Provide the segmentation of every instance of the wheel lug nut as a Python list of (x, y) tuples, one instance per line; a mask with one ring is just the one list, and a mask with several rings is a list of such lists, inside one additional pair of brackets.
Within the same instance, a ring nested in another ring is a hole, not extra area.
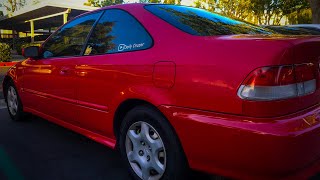
[(145, 146), (145, 142), (142, 141), (141, 143), (144, 147)]
[(141, 149), (139, 152), (140, 157), (141, 156), (145, 155), (144, 154), (144, 153)]
[(150, 161), (150, 156), (148, 155), (147, 157), (147, 161)]

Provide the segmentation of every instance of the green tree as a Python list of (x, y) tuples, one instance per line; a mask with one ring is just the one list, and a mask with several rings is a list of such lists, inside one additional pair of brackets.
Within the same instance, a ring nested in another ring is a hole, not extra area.
[(218, 2), (217, 0), (216, 6), (221, 12), (221, 14), (232, 18), (241, 19), (246, 19), (251, 12), (250, 9), (251, 1), (249, 0), (219, 0)]
[(140, 3), (161, 3), (161, 0), (139, 0)]
[(32, 2), (32, 6), (33, 5), (40, 3), (40, 0), (33, 0)]
[[(251, 0), (251, 5), (249, 11), (251, 10), (253, 13), (254, 17), (259, 24), (270, 25), (279, 25), (281, 21), (285, 16), (288, 18), (290, 23), (298, 22), (297, 21), (298, 18), (299, 20), (299, 24), (304, 18), (306, 22), (307, 17), (305, 12), (307, 11), (309, 7), (309, 3), (305, 0)], [(294, 22), (293, 19), (297, 19)]]
[(121, 4), (125, 1), (121, 0), (89, 0), (85, 3), (83, 4), (85, 5), (95, 7), (103, 7), (112, 5), (117, 4)]
[(176, 4), (180, 5), (181, 4), (181, 0), (164, 0), (163, 3), (166, 4)]
[(14, 12), (17, 11), (17, 10), (25, 5), (25, 0), (5, 0), (4, 2), (0, 3), (0, 7), (4, 7), (6, 10), (9, 17), (11, 17)]
[(101, 3), (101, 7), (110, 6), (111, 5), (118, 4), (122, 4), (123, 2), (123, 0), (102, 0)]
[(196, 0), (194, 3), (195, 7), (205, 9), (209, 11), (214, 12), (216, 8), (217, 4), (216, 4), (218, 0)]
[(88, 6), (97, 7), (101, 7), (99, 5), (99, 1), (97, 0), (88, 0), (88, 1), (84, 3), (84, 5)]

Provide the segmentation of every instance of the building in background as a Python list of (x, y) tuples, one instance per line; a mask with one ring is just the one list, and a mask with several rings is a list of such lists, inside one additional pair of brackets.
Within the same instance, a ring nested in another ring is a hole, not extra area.
[(58, 0), (54, 1), (43, 1), (31, 6), (31, 5), (26, 6), (13, 13), (11, 17), (3, 16), (0, 20), (0, 38), (26, 38), (31, 42), (38, 41), (42, 41), (58, 28), (69, 20), (85, 12), (90, 11), (97, 9), (96, 7), (84, 6), (83, 1), (71, 0)]

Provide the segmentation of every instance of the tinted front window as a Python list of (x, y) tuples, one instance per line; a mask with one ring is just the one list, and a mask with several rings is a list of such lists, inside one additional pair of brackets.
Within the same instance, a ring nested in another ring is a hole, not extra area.
[(80, 55), (86, 39), (93, 25), (97, 19), (98, 19), (102, 12), (91, 14), (78, 18), (70, 22), (57, 31), (45, 44), (44, 47), (44, 58), (52, 57), (67, 56), (73, 56)]
[(106, 10), (94, 29), (88, 43), (85, 53), (85, 55), (103, 54), (108, 53), (125, 52), (130, 51), (141, 50), (146, 49), (152, 46), (152, 39), (141, 24), (133, 17), (125, 11), (116, 9)]
[(269, 31), (259, 27), (242, 22), (238, 21), (206, 11), (201, 9), (183, 6), (167, 5), (148, 5), (144, 7), (152, 13), (160, 18), (164, 20), (183, 31), (193, 35), (206, 36), (220, 35), (243, 34), (272, 34)]

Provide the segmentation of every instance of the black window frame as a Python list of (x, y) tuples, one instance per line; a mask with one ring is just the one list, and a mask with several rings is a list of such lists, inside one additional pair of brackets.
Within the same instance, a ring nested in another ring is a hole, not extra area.
[(101, 13), (100, 15), (93, 24), (89, 32), (88, 33), (83, 45), (80, 53), (79, 54), (79, 55), (66, 56), (50, 57), (44, 58), (43, 55), (44, 52), (42, 52), (42, 56), (40, 60), (46, 60), (66, 58), (79, 57), (83, 56), (83, 55), (86, 45), (88, 37), (92, 36), (91, 35), (92, 30), (95, 26), (96, 24), (100, 19), (104, 13), (104, 10), (97, 10), (99, 11), (95, 11), (88, 13), (84, 14), (74, 18), (63, 25), (59, 28), (52, 34), (51, 34), (41, 46), (41, 50), (45, 50), (43, 49), (46, 43), (63, 28), (70, 23), (80, 18), (81, 18), (97, 13)]
[[(83, 52), (82, 50), (81, 56), (87, 57), (94, 56), (99, 56), (112, 54), (127, 53), (135, 52), (139, 51), (143, 51), (148, 50), (154, 47), (154, 39), (150, 32), (145, 28), (145, 27), (134, 15), (127, 11), (123, 9), (119, 8), (112, 8), (103, 10), (101, 11), (104, 11), (99, 18), (94, 24), (93, 27), (90, 32), (88, 37), (87, 38), (85, 42), (85, 46), (83, 48)], [(149, 36), (151, 40), (151, 43), (149, 47), (145, 49), (142, 49), (127, 51), (118, 52), (106, 53), (88, 55), (84, 55), (86, 49), (88, 45), (88, 42), (94, 30), (98, 23), (105, 13), (106, 11), (110, 11), (111, 10), (118, 10), (122, 11), (126, 13), (135, 19), (138, 24), (142, 27)]]

